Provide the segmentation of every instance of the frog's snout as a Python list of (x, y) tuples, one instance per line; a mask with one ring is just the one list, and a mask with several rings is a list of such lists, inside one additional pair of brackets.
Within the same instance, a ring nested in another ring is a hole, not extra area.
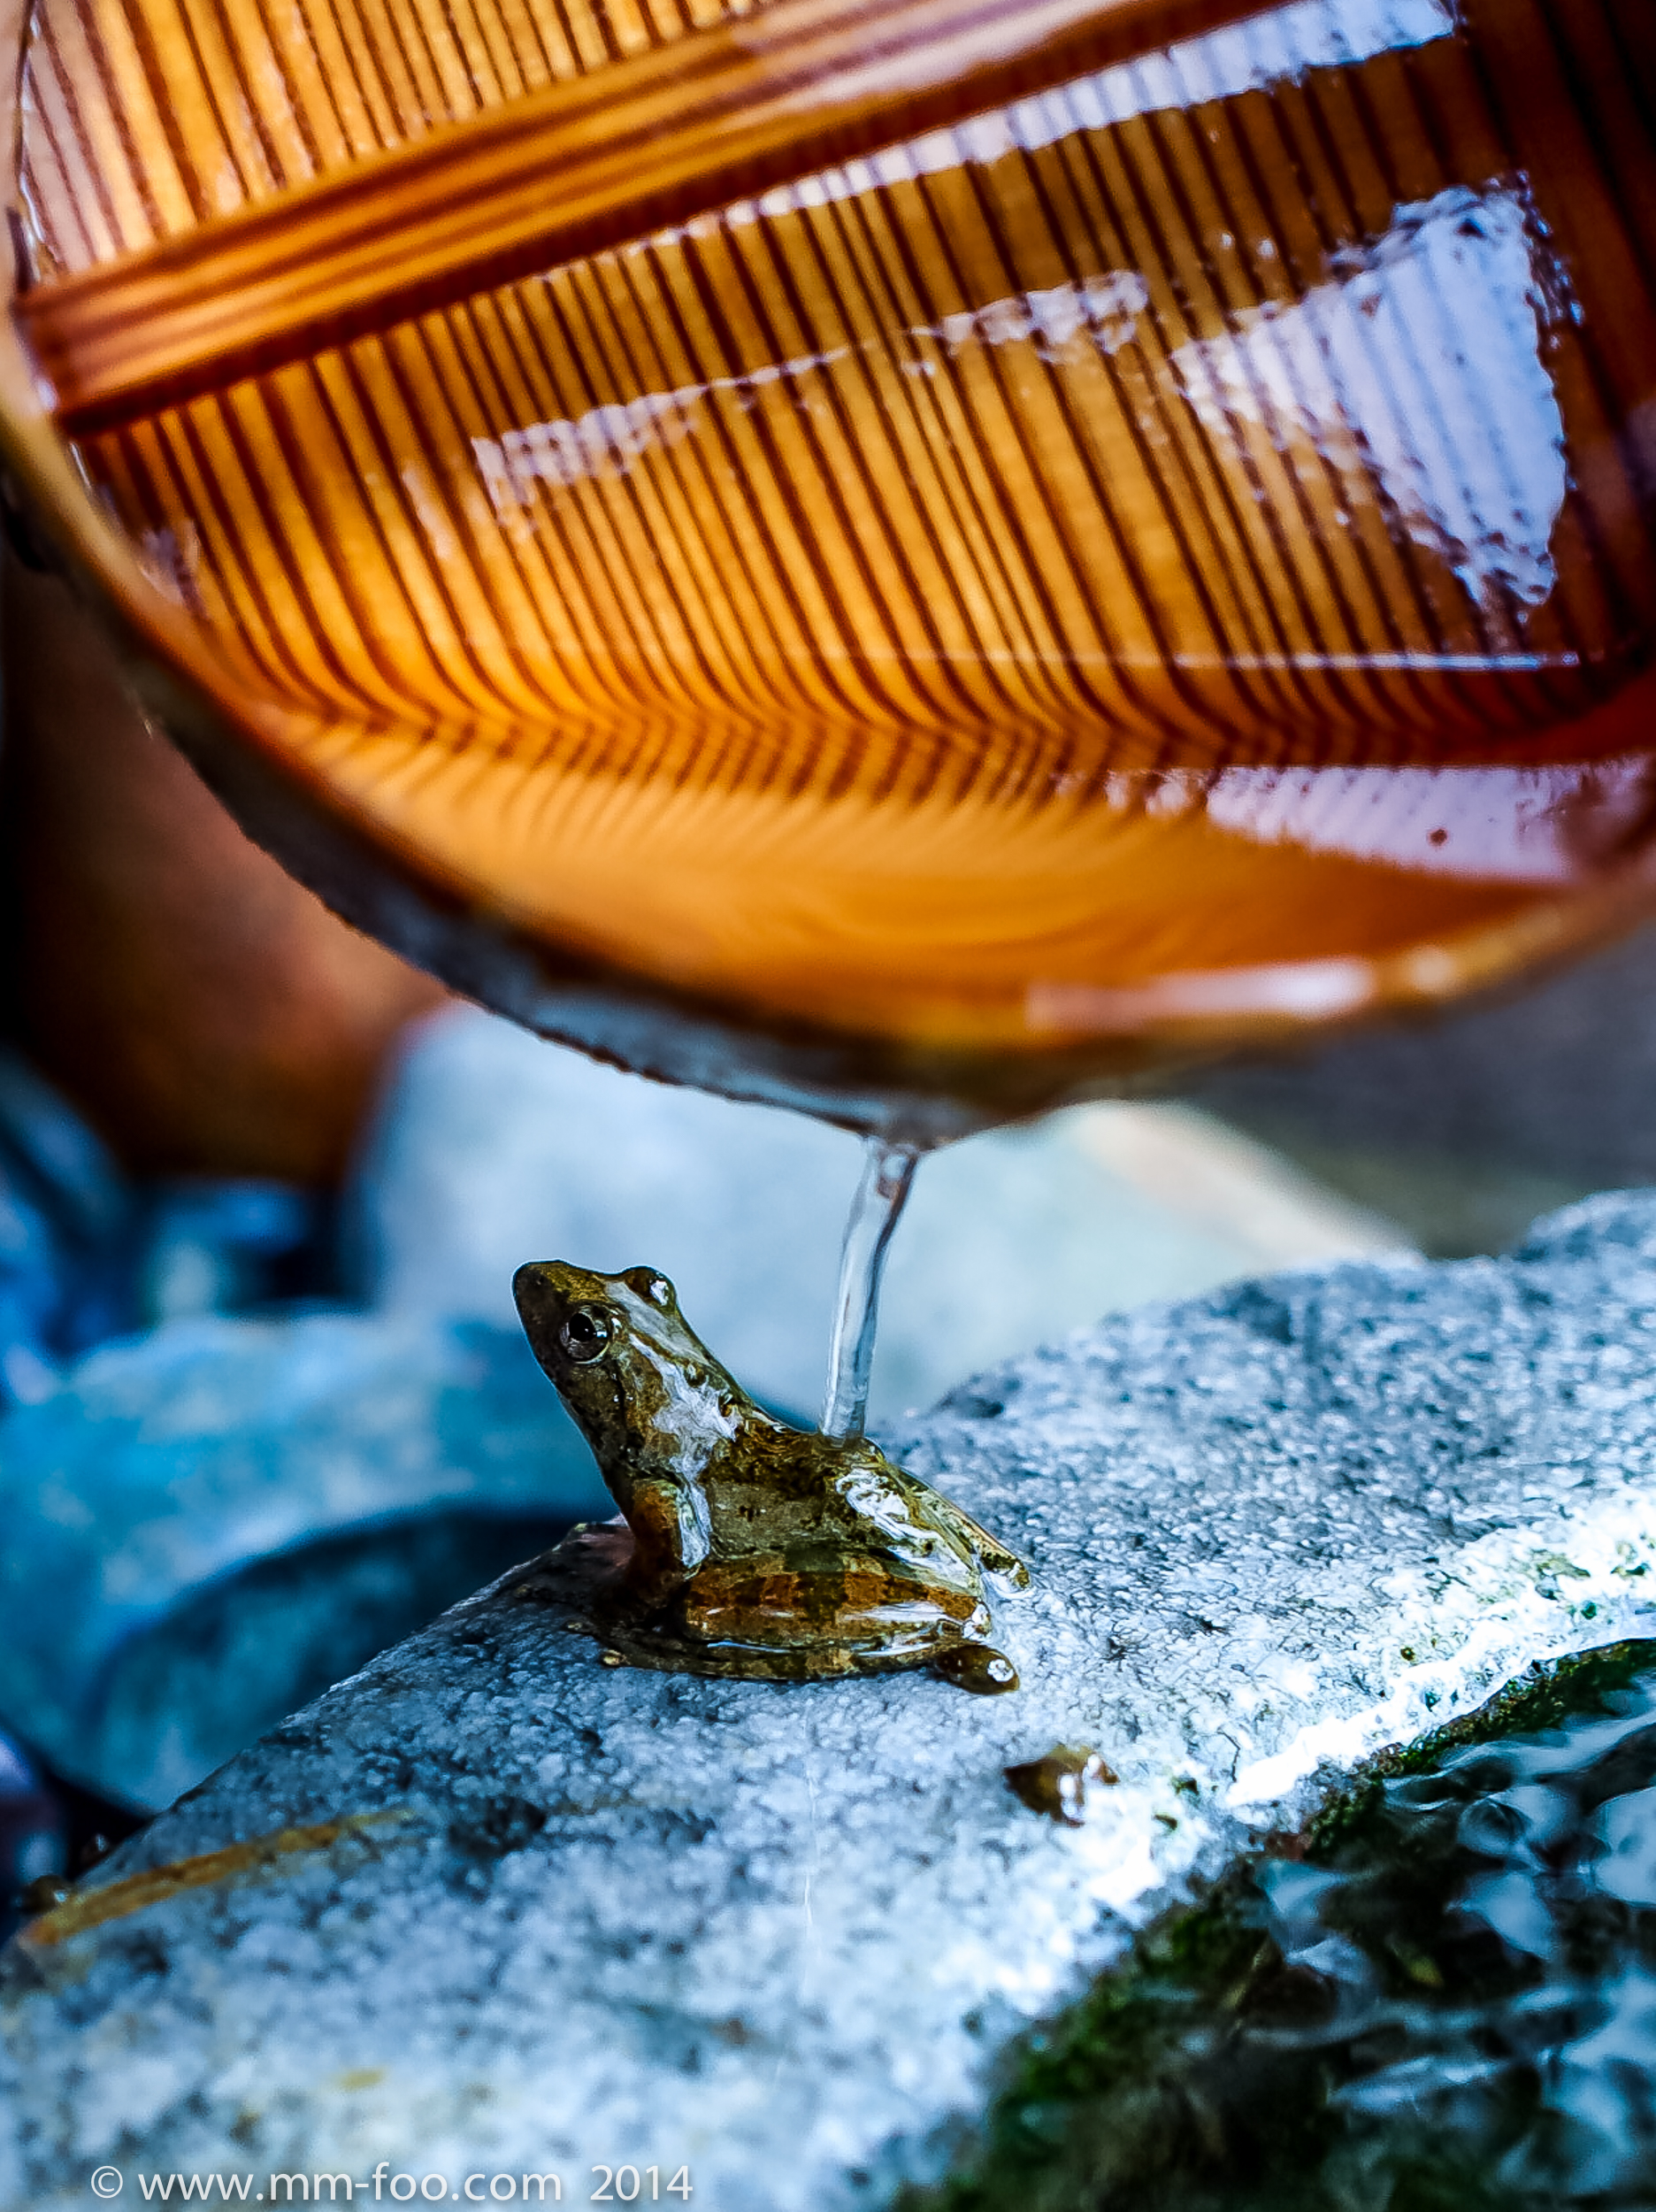
[(515, 1271), (512, 1286), (515, 1302), (527, 1338), (543, 1364), (562, 1344), (572, 1317), (580, 1309), (595, 1302), (602, 1304), (607, 1286), (603, 1278), (561, 1261), (526, 1262)]
[(521, 1320), (532, 1340), (548, 1327), (556, 1327), (568, 1306), (568, 1286), (562, 1279), (567, 1271), (557, 1262), (527, 1262), (517, 1268), (512, 1279), (513, 1298)]

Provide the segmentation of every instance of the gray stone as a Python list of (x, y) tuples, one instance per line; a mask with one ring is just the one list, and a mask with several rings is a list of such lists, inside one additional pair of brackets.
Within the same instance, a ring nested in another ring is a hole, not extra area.
[(63, 1359), (134, 1317), (120, 1262), (132, 1238), (132, 1196), (111, 1154), (60, 1097), (15, 1051), (0, 1046), (0, 1409), (34, 1402), (56, 1388)]
[(0, 1423), (0, 1719), (70, 1779), (138, 1809), (162, 1808), (269, 1725), (564, 1525), (609, 1505), (589, 1452), (535, 1365), (519, 1333), (426, 1319), (329, 1313), (270, 1322), (214, 1317), (177, 1323), (84, 1356), (55, 1394)]
[(101, 1341), (183, 1316), (276, 1306), (334, 1279), (328, 1203), (321, 1194), (266, 1179), (189, 1177), (132, 1179), (70, 1102), (15, 1050), (0, 1045), (0, 1409), (36, 1404), (61, 1386), (76, 1359)]
[[(1400, 1259), (1292, 1274), (1112, 1323), (985, 1377), (888, 1441), (1026, 1554), (1037, 1586), (998, 1608), (997, 1629), (1024, 1675), (1019, 1694), (982, 1701), (914, 1675), (806, 1687), (611, 1671), (506, 1582), (458, 1609), (264, 1739), (119, 1852), (7, 1955), (0, 2203), (83, 2206), (89, 2173), (249, 2175), (257, 2193), (276, 2171), (439, 2177), (452, 2201), (467, 2178), (558, 2171), (567, 2202), (589, 2200), (594, 2164), (689, 2169), (697, 2203), (725, 2212), (822, 2212), (885, 2200), (901, 2177), (934, 2174), (985, 2097), (1007, 2039), (1075, 1993), (1148, 1916), (1264, 1830), (1302, 1817), (1338, 1770), (1473, 1703), (1534, 1659), (1656, 1626), (1656, 1194), (1604, 1196), (1540, 1225), (1515, 1258), (1438, 1266)], [(1095, 1745), (1121, 1778), (1089, 1791), (1085, 1824), (1066, 1829), (1019, 1803), (1001, 1771), (1062, 1743)]]

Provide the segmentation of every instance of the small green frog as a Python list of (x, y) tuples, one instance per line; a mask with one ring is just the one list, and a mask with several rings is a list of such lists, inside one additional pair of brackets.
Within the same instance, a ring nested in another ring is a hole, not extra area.
[(590, 1444), (623, 1521), (575, 1531), (519, 1587), (523, 1595), (570, 1604), (607, 1646), (607, 1659), (708, 1675), (799, 1680), (927, 1666), (965, 1689), (993, 1694), (1017, 1687), (1015, 1666), (989, 1643), (984, 1573), (1026, 1587), (1024, 1564), (947, 1498), (891, 1463), (865, 1439), (839, 1440), (795, 1429), (756, 1406), (683, 1321), (671, 1282), (646, 1266), (608, 1276), (548, 1261), (518, 1269), (513, 1290), (530, 1345)]

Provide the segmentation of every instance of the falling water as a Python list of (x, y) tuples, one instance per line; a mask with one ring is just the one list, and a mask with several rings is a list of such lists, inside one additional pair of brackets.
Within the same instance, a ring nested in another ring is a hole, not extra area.
[(843, 1246), (835, 1315), (830, 1347), (828, 1380), (821, 1426), (824, 1435), (854, 1438), (863, 1433), (876, 1334), (880, 1284), (890, 1240), (910, 1190), (919, 1155), (915, 1148), (873, 1136), (867, 1141), (863, 1172), (848, 1217)]

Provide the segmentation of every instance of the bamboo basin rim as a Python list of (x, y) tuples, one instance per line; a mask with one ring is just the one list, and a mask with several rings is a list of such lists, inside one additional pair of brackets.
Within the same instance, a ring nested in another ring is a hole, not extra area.
[(33, 285), (12, 307), (61, 430), (72, 436), (107, 429), (510, 281), (721, 209), (740, 199), (1262, 12), (1269, 0), (774, 0), (774, 4), (512, 100), (68, 278)]
[[(639, 1070), (922, 1139), (1445, 995), (1560, 951), (1652, 902), (1656, 507), (1639, 449), (1656, 388), (1656, 15), (1646, 0), (1483, 0), (1254, 14), (1246, 29), (985, 110), (1077, 56), (1096, 0), (970, 0), (979, 27), (928, 76), (891, 27), (959, 26), (949, 0), (781, 0), (705, 42), (688, 24), (746, 0), (519, 0), (456, 13), (441, 0), (192, 0), (196, 44), (167, 0), (34, 0), (16, 174), (37, 273), (78, 272), (257, 193), (408, 139), (481, 88), (546, 86), (582, 133), (543, 141), (536, 274), (336, 350), (336, 326), (290, 368), (69, 445), (46, 410), (19, 319), (0, 333), (7, 458), (127, 634), (149, 698), (251, 833), (351, 918), (496, 1010)], [(542, 210), (567, 227), (693, 205), (708, 183), (797, 167), (829, 83), (847, 132), (894, 150), (548, 269)], [(414, 163), (504, 147), (478, 204), (515, 174), (540, 94), (473, 132), (432, 134)], [(770, 152), (717, 101), (789, 19), (798, 37), (769, 83)], [(311, 188), (157, 255), (164, 278), (236, 236), (287, 240)], [(375, 66), (371, 108), (317, 67), (336, 27)], [(1104, 52), (1171, 26), (1120, 4)], [(377, 183), (368, 262), (402, 244)], [(918, 121), (976, 107), (978, 122), (916, 136)], [(1265, 772), (1215, 800), (1230, 767)]]

